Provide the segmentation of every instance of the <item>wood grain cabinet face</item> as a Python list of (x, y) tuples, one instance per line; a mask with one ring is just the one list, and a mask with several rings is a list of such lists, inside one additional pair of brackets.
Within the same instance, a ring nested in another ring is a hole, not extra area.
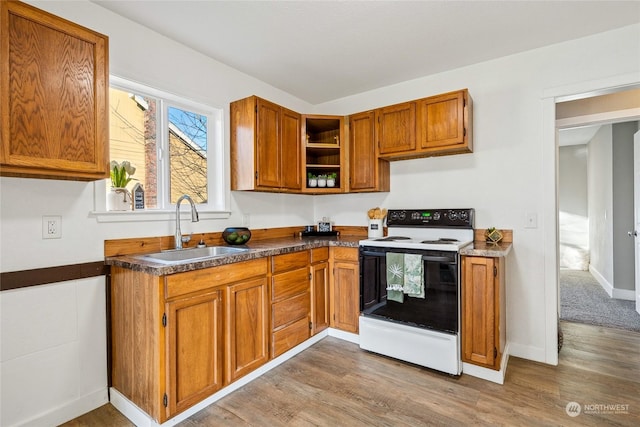
[(168, 406), (169, 411), (168, 418), (192, 406), (220, 389), (223, 384), (223, 312), (221, 291), (217, 290), (203, 295), (184, 298), (169, 302), (166, 307), (168, 344), (168, 375), (169, 379)]
[(108, 110), (108, 38), (100, 34), (20, 2), (3, 0), (0, 4), (0, 110), (1, 123), (0, 175), (13, 176), (84, 180), (102, 179), (109, 177)]
[(358, 333), (359, 321), (359, 281), (358, 248), (347, 248), (333, 247), (332, 262), (331, 299), (331, 326), (335, 328), (354, 333)]
[(416, 102), (407, 102), (405, 103), (380, 108), (376, 110), (377, 130), (376, 135), (378, 143), (378, 153), (381, 155), (410, 152), (416, 149)]
[(434, 153), (434, 155), (472, 152), (471, 99), (466, 89), (437, 96), (425, 98), (418, 101), (418, 122), (420, 147), (423, 151)]
[(389, 166), (389, 162), (378, 158), (376, 150), (375, 127), (375, 111), (370, 111), (351, 115), (349, 119), (349, 130), (350, 134), (349, 143), (349, 170), (350, 174), (349, 181), (349, 191), (354, 192), (377, 191), (389, 191), (390, 187), (390, 181), (389, 177), (390, 171)]
[(231, 114), (231, 190), (251, 190), (297, 192), (301, 192), (301, 147), (300, 124), (301, 116), (297, 113), (263, 99), (254, 96), (233, 102), (230, 106)]
[(267, 362), (269, 358), (268, 343), (269, 336), (268, 305), (268, 290), (266, 276), (228, 286), (226, 310), (227, 346), (226, 358), (227, 374), (226, 382), (230, 383), (252, 371)]
[(272, 338), (271, 353), (274, 358), (301, 343), (310, 337), (311, 311), (311, 301), (309, 263), (309, 251), (301, 251), (287, 254), (272, 256), (271, 261), (271, 322)]
[(328, 248), (318, 248), (312, 250), (311, 278), (312, 284), (311, 289), (312, 311), (311, 315), (312, 319), (312, 336), (323, 330), (329, 327), (330, 320), (330, 309), (329, 298), (330, 294), (329, 269), (329, 252)]
[(462, 360), (466, 362), (494, 369), (499, 369), (505, 342), (504, 281), (504, 259), (498, 258), (463, 256), (462, 261)]

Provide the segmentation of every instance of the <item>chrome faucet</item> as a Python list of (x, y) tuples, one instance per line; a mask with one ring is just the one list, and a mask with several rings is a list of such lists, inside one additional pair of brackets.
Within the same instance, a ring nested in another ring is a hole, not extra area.
[[(191, 222), (199, 222), (199, 215), (196, 209), (195, 203), (193, 201), (190, 196), (185, 194), (178, 199), (176, 203), (176, 220), (175, 243), (175, 249), (182, 249), (183, 239), (180, 226), (180, 205), (182, 201), (186, 199), (190, 203), (191, 207)], [(188, 242), (190, 239), (189, 237), (186, 241), (185, 239), (184, 242)]]

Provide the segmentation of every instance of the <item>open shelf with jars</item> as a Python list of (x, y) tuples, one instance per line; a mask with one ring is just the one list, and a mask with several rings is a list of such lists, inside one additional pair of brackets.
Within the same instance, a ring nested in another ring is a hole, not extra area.
[(346, 178), (344, 140), (344, 117), (335, 116), (308, 115), (303, 117), (302, 133), (304, 144), (305, 185), (303, 187), (305, 192), (316, 193), (337, 193), (345, 191)]

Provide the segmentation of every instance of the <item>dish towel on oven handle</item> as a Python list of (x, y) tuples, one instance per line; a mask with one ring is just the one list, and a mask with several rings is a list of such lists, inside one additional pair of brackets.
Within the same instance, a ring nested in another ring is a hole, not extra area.
[(423, 271), (422, 255), (418, 254), (404, 254), (404, 277), (403, 290), (408, 296), (418, 298), (425, 298), (424, 276)]
[(387, 279), (387, 300), (403, 303), (404, 301), (404, 254), (400, 253), (386, 252), (386, 263), (387, 269), (386, 273)]

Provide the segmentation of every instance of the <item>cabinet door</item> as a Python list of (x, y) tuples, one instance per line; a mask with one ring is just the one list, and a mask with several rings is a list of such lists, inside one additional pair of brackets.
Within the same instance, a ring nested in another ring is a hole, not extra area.
[(329, 277), (328, 273), (329, 269), (327, 262), (322, 262), (311, 266), (312, 282), (312, 332), (313, 335), (325, 329), (329, 326)]
[(389, 166), (387, 161), (382, 160), (378, 160), (375, 147), (375, 113), (372, 111), (352, 115), (350, 118), (350, 138), (349, 142), (350, 146), (349, 167), (350, 174), (349, 183), (349, 191), (388, 191), (389, 173)]
[(359, 314), (359, 269), (357, 263), (335, 262), (333, 270), (332, 295), (332, 310), (331, 319), (333, 327), (346, 331), (356, 333), (358, 332)]
[(281, 160), (282, 188), (292, 190), (301, 190), (302, 186), (301, 157), (301, 115), (293, 111), (289, 110), (283, 108), (282, 115)]
[(221, 298), (221, 291), (217, 290), (207, 294), (179, 299), (168, 303), (166, 308), (167, 320), (168, 388), (166, 392), (168, 399), (168, 418), (190, 407), (213, 393), (222, 387), (223, 377), (223, 343), (222, 328), (223, 316)]
[(269, 357), (268, 346), (268, 308), (267, 281), (266, 276), (252, 280), (228, 286), (226, 307), (227, 349), (226, 359), (227, 373), (226, 382), (230, 383), (267, 362)]
[(419, 100), (418, 105), (420, 147), (426, 150), (446, 153), (457, 152), (471, 152), (470, 143), (471, 139), (467, 132), (471, 130), (468, 121), (467, 95), (465, 91), (458, 91)]
[(463, 266), (462, 313), (463, 313), (462, 326), (463, 360), (469, 362), (493, 368), (497, 357), (496, 336), (497, 320), (495, 316), (496, 304), (495, 273), (495, 263), (494, 258), (476, 257), (462, 257)]
[(108, 38), (102, 35), (18, 1), (1, 1), (0, 6), (2, 26), (0, 30), (0, 109), (1, 125), (0, 170), (2, 175), (87, 180), (103, 179), (109, 177), (108, 156)]
[(414, 101), (381, 108), (376, 110), (377, 124), (377, 137), (379, 153), (381, 155), (414, 151), (416, 148), (416, 105)]
[(256, 150), (256, 159), (257, 187), (279, 188), (281, 184), (280, 175), (281, 177), (280, 166), (281, 148), (280, 144), (281, 132), (281, 120), (282, 108), (279, 106), (268, 101), (258, 98), (257, 101), (257, 127)]

